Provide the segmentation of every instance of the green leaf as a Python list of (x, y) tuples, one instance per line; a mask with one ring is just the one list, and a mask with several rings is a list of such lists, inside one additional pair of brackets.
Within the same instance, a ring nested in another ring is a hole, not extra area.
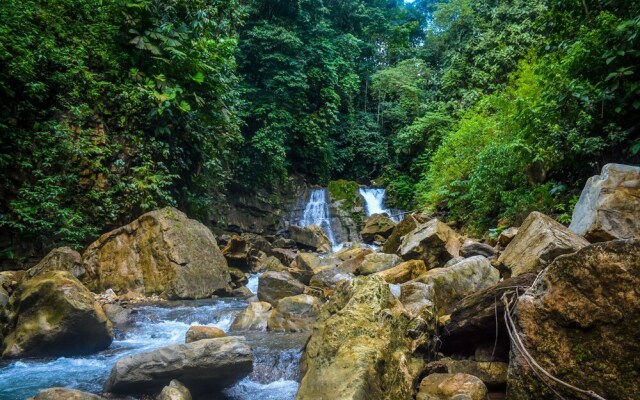
[(192, 80), (200, 84), (201, 84), (204, 82), (205, 76), (202, 72), (198, 71), (192, 78)]
[(190, 111), (191, 109), (190, 105), (186, 102), (185, 101), (181, 101), (179, 104), (179, 107), (181, 111), (186, 112)]

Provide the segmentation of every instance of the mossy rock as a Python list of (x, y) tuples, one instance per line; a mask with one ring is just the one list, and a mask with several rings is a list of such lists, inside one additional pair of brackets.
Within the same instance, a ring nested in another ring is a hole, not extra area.
[(356, 207), (362, 207), (362, 200), (358, 193), (358, 190), (360, 186), (357, 182), (340, 179), (342, 180), (338, 180), (329, 182), (328, 187), (329, 193), (332, 200), (342, 202), (340, 207), (346, 210), (350, 210)]

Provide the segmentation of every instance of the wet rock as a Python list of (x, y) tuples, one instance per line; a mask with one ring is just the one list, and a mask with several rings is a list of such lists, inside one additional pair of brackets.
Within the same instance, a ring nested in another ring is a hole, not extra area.
[(438, 268), (430, 270), (418, 277), (415, 281), (424, 283), (433, 286), (433, 297), (432, 301), (436, 307), (438, 316), (447, 315), (451, 313), (458, 302), (467, 296), (475, 292), (494, 285), (499, 281), (499, 272), (491, 266), (490, 262), (484, 257), (480, 256), (475, 256), (464, 260), (448, 268)]
[(420, 384), (416, 400), (488, 400), (488, 391), (486, 387), (479, 378), (471, 375), (460, 373), (453, 374), (437, 373), (426, 376)]
[(435, 266), (442, 266), (452, 258), (459, 255), (460, 243), (457, 234), (448, 226), (437, 219), (433, 219), (419, 226), (405, 236), (398, 250), (398, 254), (405, 260), (418, 259), (423, 260), (428, 268), (432, 268)]
[(188, 388), (179, 381), (175, 379), (169, 383), (169, 385), (164, 387), (159, 395), (156, 400), (192, 400), (191, 394)]
[(145, 214), (133, 222), (127, 225), (103, 235), (86, 249), (83, 255), (86, 272), (84, 281), (89, 289), (98, 292), (111, 288), (119, 295), (130, 290), (149, 296), (155, 294), (168, 299), (194, 299), (207, 298), (216, 293), (227, 293), (231, 291), (228, 283), (230, 279), (226, 260), (218, 248), (211, 231), (199, 222), (189, 218), (183, 213), (171, 207)]
[(104, 398), (100, 396), (90, 393), (84, 392), (79, 390), (57, 387), (46, 389), (40, 391), (36, 396), (29, 400), (103, 400)]
[(31, 268), (26, 273), (27, 278), (42, 274), (49, 271), (65, 271), (69, 272), (76, 278), (81, 279), (85, 273), (85, 269), (82, 263), (81, 256), (78, 252), (68, 247), (62, 247), (51, 250), (38, 264)]
[(195, 395), (205, 392), (214, 392), (230, 386), (252, 372), (252, 354), (251, 349), (244, 338), (231, 336), (213, 339), (200, 340), (192, 343), (169, 346), (149, 352), (137, 354), (119, 359), (114, 366), (104, 386), (105, 391), (115, 393), (157, 393), (165, 386), (169, 385), (171, 380), (178, 379)]
[(120, 326), (125, 325), (130, 322), (131, 315), (132, 311), (123, 307), (118, 304), (108, 303), (102, 305), (102, 309), (109, 320), (116, 327)]
[[(640, 240), (602, 242), (587, 246), (572, 254), (560, 256), (542, 272), (531, 288), (518, 298), (515, 319), (516, 328), (525, 347), (541, 367), (570, 384), (586, 390), (590, 390), (607, 399), (625, 399), (638, 398), (638, 380), (640, 345), (640, 291)], [(512, 348), (512, 357), (509, 368), (507, 396), (514, 399), (548, 399), (554, 396), (546, 385), (541, 382), (517, 349)], [(556, 385), (551, 385), (562, 395), (572, 399), (576, 394)]]
[(280, 300), (268, 319), (268, 330), (273, 331), (281, 331), (298, 332), (309, 331), (311, 327), (316, 321), (319, 310), (318, 298), (304, 294), (295, 296), (284, 298)]
[(266, 302), (253, 302), (248, 305), (248, 307), (236, 316), (231, 326), (231, 330), (235, 331), (252, 330), (258, 330), (263, 331), (267, 329), (269, 317), (272, 311), (272, 305)]
[(72, 275), (65, 271), (50, 271), (27, 280), (23, 280), (12, 295), (8, 320), (2, 353), (2, 357), (53, 356), (72, 356), (90, 354), (107, 348), (113, 340), (113, 328), (101, 307), (94, 299), (93, 295)]
[(314, 225), (303, 227), (292, 225), (290, 228), (291, 238), (299, 245), (313, 250), (318, 252), (325, 253), (331, 251), (331, 243), (325, 232), (323, 231), (321, 227)]
[(509, 245), (518, 232), (518, 228), (516, 227), (511, 227), (502, 231), (497, 239), (498, 245), (504, 248)]
[(225, 332), (217, 327), (205, 326), (190, 326), (185, 336), (185, 343), (189, 343), (201, 340), (218, 338), (227, 336)]
[(381, 278), (375, 276), (358, 277), (340, 284), (327, 304), (321, 308), (320, 315), (307, 344), (303, 359), (306, 370), (296, 397), (297, 400), (317, 399), (320, 392), (325, 399), (404, 399), (413, 397), (413, 388), (423, 364), (421, 359), (413, 358), (409, 349), (410, 341), (405, 335), (409, 321), (397, 299), (392, 296), (388, 286)]
[(360, 233), (362, 240), (366, 243), (373, 243), (379, 235), (384, 240), (390, 236), (396, 224), (385, 214), (374, 214), (366, 220), (363, 228)]
[(557, 257), (563, 254), (572, 253), (589, 244), (585, 239), (575, 234), (559, 223), (547, 216), (538, 212), (532, 212), (524, 221), (517, 234), (500, 256), (498, 261), (510, 269), (513, 277), (526, 273), (538, 273)]
[(305, 293), (306, 286), (298, 281), (288, 272), (276, 272), (270, 271), (264, 273), (259, 277), (258, 292), (258, 297), (261, 301), (265, 301), (273, 305), (277, 304), (277, 301), (283, 298)]
[(467, 258), (479, 255), (490, 259), (491, 258), (496, 257), (497, 253), (495, 249), (491, 246), (487, 244), (468, 240), (461, 246), (460, 251), (460, 256)]
[(396, 254), (402, 242), (404, 236), (406, 235), (417, 227), (416, 223), (418, 224), (422, 224), (428, 221), (428, 217), (421, 214), (409, 214), (404, 217), (402, 221), (395, 226), (391, 234), (386, 240), (382, 249), (383, 253)]
[(394, 267), (377, 273), (375, 273), (387, 282), (393, 284), (397, 284), (404, 283), (410, 280), (415, 279), (422, 274), (426, 272), (426, 266), (422, 260), (412, 260), (408, 261), (405, 261)]
[(640, 238), (640, 167), (617, 164), (608, 164), (603, 167), (601, 174), (589, 178), (575, 207), (569, 229), (579, 235), (583, 236), (591, 242), (607, 241), (611, 240)]
[(357, 272), (361, 275), (366, 275), (373, 274), (377, 272), (384, 271), (394, 267), (402, 262), (401, 258), (394, 254), (377, 253), (373, 253), (364, 257), (364, 259)]
[(443, 349), (444, 353), (472, 354), (479, 345), (485, 342), (495, 343), (496, 331), (501, 344), (508, 344), (508, 334), (505, 328), (503, 315), (504, 311), (504, 306), (501, 299), (504, 293), (523, 293), (535, 280), (536, 274), (524, 274), (501, 282), (481, 290), (466, 297), (459, 303), (451, 313), (450, 318), (442, 332)]
[(248, 298), (254, 296), (254, 294), (250, 289), (245, 286), (242, 286), (232, 290), (231, 296), (233, 297), (244, 298)]

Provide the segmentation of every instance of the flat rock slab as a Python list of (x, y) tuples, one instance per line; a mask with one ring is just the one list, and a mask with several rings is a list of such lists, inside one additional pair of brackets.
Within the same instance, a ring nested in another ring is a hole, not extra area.
[(120, 393), (158, 393), (174, 379), (178, 379), (194, 394), (206, 392), (214, 392), (229, 386), (250, 374), (252, 370), (252, 352), (244, 337), (231, 336), (219, 338), (200, 340), (192, 343), (169, 346), (145, 353), (138, 354), (122, 358), (116, 362), (104, 386), (105, 392)]

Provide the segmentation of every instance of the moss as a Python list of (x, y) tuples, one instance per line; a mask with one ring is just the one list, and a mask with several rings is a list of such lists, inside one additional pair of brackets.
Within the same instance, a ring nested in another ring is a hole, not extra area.
[(358, 194), (359, 185), (355, 181), (341, 180), (329, 182), (328, 187), (329, 193), (332, 199), (343, 202), (340, 208), (346, 209), (350, 209), (354, 207), (358, 207), (362, 205), (360, 197)]

